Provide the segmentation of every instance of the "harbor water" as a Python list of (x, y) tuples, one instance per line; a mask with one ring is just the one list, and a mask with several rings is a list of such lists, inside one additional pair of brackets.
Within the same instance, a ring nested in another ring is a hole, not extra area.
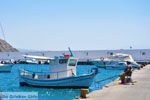
[[(80, 95), (80, 90), (78, 89), (58, 89), (42, 88), (32, 87), (22, 86), (24, 87), (19, 86), (19, 80), (18, 69), (20, 68), (29, 70), (33, 71), (37, 71), (41, 72), (48, 71), (49, 69), (49, 65), (45, 65), (27, 64), (17, 64), (13, 66), (11, 73), (0, 73), (0, 91), (5, 92), (38, 92), (38, 96), (39, 100), (72, 100), (76, 97)], [(102, 87), (116, 79), (118, 77), (116, 77), (106, 80), (98, 82), (97, 81), (105, 79), (112, 76), (118, 75), (124, 71), (122, 70), (108, 70), (101, 68), (99, 68), (99, 72), (94, 79), (94, 80), (90, 88), (90, 92), (98, 89), (102, 89)], [(77, 68), (77, 75), (87, 74), (91, 72), (91, 68), (95, 68), (97, 66), (82, 65), (78, 65)]]

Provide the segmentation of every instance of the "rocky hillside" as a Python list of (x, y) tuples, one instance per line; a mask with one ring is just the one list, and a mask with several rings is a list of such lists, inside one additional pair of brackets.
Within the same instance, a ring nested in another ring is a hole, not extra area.
[(14, 48), (8, 43), (4, 40), (0, 39), (0, 52), (20, 52), (18, 50)]

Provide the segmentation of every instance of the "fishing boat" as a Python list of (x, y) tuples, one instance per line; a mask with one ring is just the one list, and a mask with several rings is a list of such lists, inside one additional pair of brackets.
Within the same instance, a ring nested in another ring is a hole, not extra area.
[(127, 68), (128, 64), (129, 65), (134, 68), (138, 68), (141, 66), (135, 62), (131, 55), (127, 54), (118, 53), (110, 57), (106, 58), (95, 59), (91, 61), (92, 63), (98, 67), (102, 68), (111, 69), (123, 69)]
[(0, 62), (0, 72), (11, 72), (11, 71), (13, 64), (1, 64)]
[(71, 55), (67, 55), (56, 57), (50, 60), (50, 71), (48, 72), (36, 72), (23, 69), (19, 69), (20, 85), (21, 86), (30, 86), (41, 87), (58, 88), (89, 88), (93, 81), (94, 77), (97, 73), (98, 72), (97, 68), (93, 69), (92, 69), (90, 74), (86, 74), (78, 76), (76, 74), (76, 68), (78, 60), (77, 58), (74, 58), (72, 54)]

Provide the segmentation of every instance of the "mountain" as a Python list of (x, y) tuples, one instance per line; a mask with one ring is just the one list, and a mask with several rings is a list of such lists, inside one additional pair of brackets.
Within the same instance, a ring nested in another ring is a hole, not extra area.
[(16, 48), (21, 52), (39, 52), (41, 50), (36, 50), (28, 49), (20, 48)]
[(19, 50), (18, 50), (15, 48), (14, 48), (8, 43), (4, 40), (0, 39), (0, 52), (19, 52)]

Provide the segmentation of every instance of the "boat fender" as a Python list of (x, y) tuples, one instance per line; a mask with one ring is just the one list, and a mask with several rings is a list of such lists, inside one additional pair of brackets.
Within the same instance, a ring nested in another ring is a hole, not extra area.
[(92, 73), (97, 74), (98, 72), (98, 68), (92, 68), (91, 71)]
[(33, 73), (32, 76), (32, 78), (35, 78), (35, 73)]

